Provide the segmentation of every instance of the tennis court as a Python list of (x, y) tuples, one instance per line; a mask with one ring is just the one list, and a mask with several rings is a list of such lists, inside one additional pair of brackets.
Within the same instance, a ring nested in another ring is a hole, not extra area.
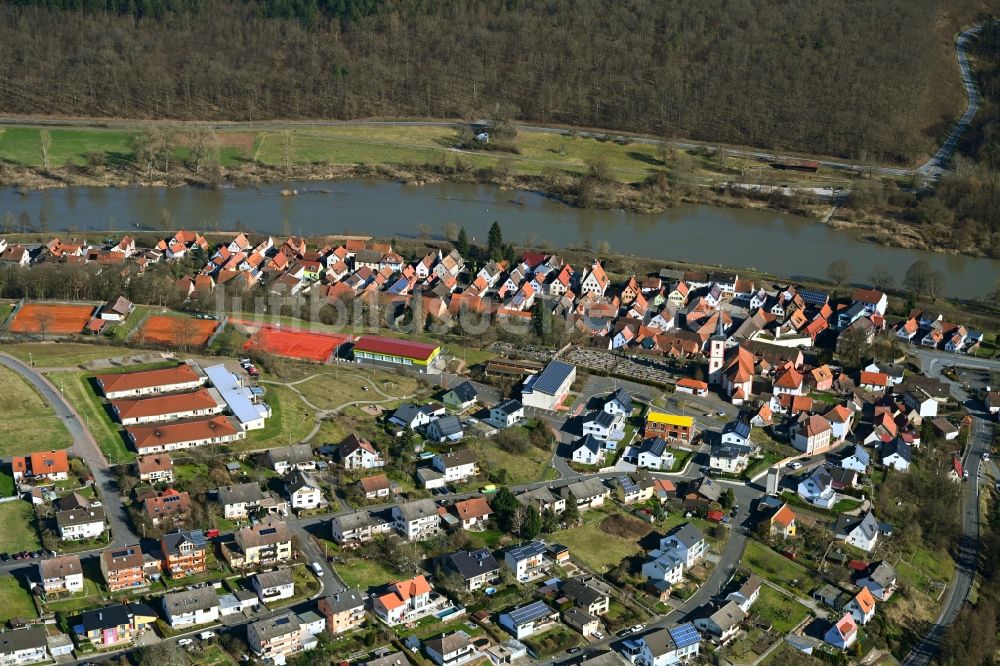
[(9, 327), (10, 331), (16, 333), (30, 333), (54, 335), (67, 335), (81, 333), (94, 314), (96, 307), (91, 305), (43, 303), (25, 303), (17, 312)]
[(202, 347), (209, 341), (219, 324), (218, 320), (209, 320), (183, 316), (157, 315), (151, 315), (145, 321), (136, 335), (136, 341), (145, 344), (158, 344), (169, 346)]
[(282, 357), (304, 360), (320, 363), (326, 362), (340, 345), (349, 340), (350, 336), (308, 332), (299, 330), (280, 329), (269, 327), (263, 327), (245, 343), (245, 349), (267, 353)]

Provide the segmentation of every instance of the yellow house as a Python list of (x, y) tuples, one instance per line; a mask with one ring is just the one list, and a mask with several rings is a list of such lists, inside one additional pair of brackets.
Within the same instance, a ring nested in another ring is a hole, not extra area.
[(786, 503), (779, 508), (769, 520), (769, 533), (774, 536), (779, 536), (784, 539), (790, 538), (796, 536), (796, 516)]
[(655, 410), (650, 410), (647, 415), (643, 436), (647, 438), (660, 437), (668, 441), (674, 441), (689, 445), (693, 437), (694, 427), (694, 417), (677, 415)]

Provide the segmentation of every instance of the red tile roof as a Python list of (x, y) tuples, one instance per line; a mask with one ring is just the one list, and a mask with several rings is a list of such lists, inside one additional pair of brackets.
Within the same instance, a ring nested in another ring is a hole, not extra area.
[(182, 364), (172, 368), (118, 374), (100, 375), (95, 377), (103, 388), (105, 393), (127, 391), (153, 387), (181, 384), (199, 380), (199, 376), (189, 364)]

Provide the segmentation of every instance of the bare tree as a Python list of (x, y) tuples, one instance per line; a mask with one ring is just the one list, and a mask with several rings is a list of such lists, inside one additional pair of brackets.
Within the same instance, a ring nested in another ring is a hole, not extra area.
[(838, 289), (851, 279), (853, 272), (851, 264), (845, 259), (838, 259), (833, 261), (828, 265), (827, 272), (827, 277)]
[(44, 309), (38, 312), (36, 319), (39, 333), (43, 341), (46, 339), (46, 335), (51, 328), (55, 320), (54, 313)]
[(40, 147), (42, 158), (43, 166), (47, 171), (50, 167), (50, 159), (51, 135), (49, 129), (40, 129), (39, 136)]
[(891, 272), (882, 268), (876, 268), (869, 274), (868, 279), (871, 284), (878, 290), (884, 290), (892, 287), (894, 283), (895, 279)]
[(280, 135), (280, 143), (284, 170), (286, 175), (290, 174), (293, 162), (295, 145), (295, 137), (291, 130), (283, 130)]
[(196, 174), (199, 174), (205, 165), (218, 162), (219, 144), (218, 137), (215, 132), (208, 128), (200, 127), (188, 133), (188, 140), (190, 144), (192, 166)]

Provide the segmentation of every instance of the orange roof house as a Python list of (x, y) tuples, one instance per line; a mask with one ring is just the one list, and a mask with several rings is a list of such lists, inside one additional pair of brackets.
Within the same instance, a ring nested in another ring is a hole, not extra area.
[(796, 517), (793, 511), (789, 507), (785, 502), (770, 519), (769, 523), (769, 532), (773, 535), (777, 535), (783, 538), (795, 537), (796, 531)]
[(460, 501), (455, 503), (454, 508), (458, 518), (462, 521), (463, 525), (474, 525), (480, 523), (485, 522), (493, 511), (484, 497), (476, 497), (468, 500)]
[(34, 478), (56, 480), (68, 478), (69, 464), (66, 450), (50, 450), (52, 451), (32, 453), (28, 456), (17, 456), (12, 458), (11, 462), (14, 480), (18, 481), (24, 478)]

